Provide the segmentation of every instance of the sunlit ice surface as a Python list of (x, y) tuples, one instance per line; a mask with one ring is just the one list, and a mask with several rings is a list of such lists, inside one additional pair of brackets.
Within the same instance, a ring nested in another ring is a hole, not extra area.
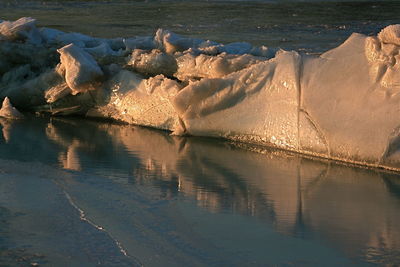
[(81, 266), (96, 265), (112, 266), (267, 265), (345, 266), (355, 264), (395, 265), (400, 263), (399, 199), (400, 177), (394, 173), (349, 166), (330, 161), (313, 160), (291, 153), (245, 145), (217, 139), (172, 136), (164, 132), (134, 126), (67, 118), (27, 117), (22, 120), (1, 120), (2, 136), (0, 147), (0, 212), (2, 231), (0, 242), (1, 252), (0, 263), (9, 266), (35, 263), (45, 266), (77, 265)]

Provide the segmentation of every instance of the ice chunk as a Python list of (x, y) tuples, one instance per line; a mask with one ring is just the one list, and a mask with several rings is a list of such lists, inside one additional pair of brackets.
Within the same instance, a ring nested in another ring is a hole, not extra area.
[(97, 46), (89, 48), (85, 48), (85, 51), (97, 58), (101, 57), (110, 56), (110, 55), (113, 56), (118, 55), (118, 52), (115, 51), (111, 49), (110, 45), (106, 42), (103, 42)]
[[(79, 47), (84, 48), (93, 48), (100, 45), (104, 43), (114, 43), (118, 40), (113, 39), (109, 40), (99, 38), (95, 38), (79, 33), (72, 32), (68, 33), (58, 30), (44, 27), (39, 29), (40, 34), (42, 39), (48, 44), (57, 46), (59, 45), (64, 46), (72, 43)], [(122, 45), (121, 46), (118, 48), (122, 48)], [(122, 38), (120, 42), (122, 43)]]
[(45, 92), (45, 98), (48, 103), (53, 103), (58, 100), (72, 93), (72, 91), (69, 86), (65, 83), (60, 83), (62, 84), (57, 84), (57, 85), (51, 88)]
[(264, 46), (259, 46), (261, 47), (253, 47), (249, 53), (249, 54), (260, 57), (271, 58), (274, 56), (275, 56), (276, 50), (277, 49), (272, 49), (268, 47)]
[(378, 38), (374, 37), (368, 37), (365, 42), (365, 53), (367, 60), (371, 63), (373, 63), (379, 60), (381, 60), (381, 44)]
[(198, 82), (191, 83), (180, 91), (177, 96), (172, 100), (185, 128), (177, 131), (195, 135), (223, 137), (246, 142), (262, 143), (292, 150), (298, 149), (298, 134), (299, 78), (299, 66), (302, 58), (295, 52), (281, 52), (277, 57), (269, 61), (259, 63), (250, 67), (224, 77), (215, 79), (203, 79)]
[(87, 115), (92, 116), (110, 117), (114, 119), (130, 123), (153, 127), (161, 129), (169, 130), (176, 129), (178, 122), (178, 117), (176, 112), (172, 105), (171, 100), (178, 92), (182, 87), (175, 81), (167, 78), (162, 75), (158, 75), (148, 79), (144, 79), (137, 74), (123, 70), (114, 77), (110, 83), (112, 87), (113, 95), (108, 105), (89, 111)]
[(56, 36), (56, 41), (62, 45), (74, 44), (75, 45), (82, 48), (89, 46), (94, 46), (98, 43), (97, 39), (80, 33), (64, 33)]
[(252, 45), (248, 43), (244, 42), (235, 42), (237, 43), (232, 43), (225, 45), (220, 46), (219, 49), (220, 53), (225, 52), (229, 54), (245, 54), (250, 52), (252, 48)]
[(387, 88), (388, 88), (388, 95), (399, 94), (400, 92), (400, 55), (395, 55), (394, 58), (395, 63), (391, 66), (389, 65), (386, 70), (386, 72), (382, 75), (381, 84), (383, 86)]
[(59, 30), (44, 27), (39, 29), (40, 35), (41, 33), (42, 38), (46, 43), (51, 44), (56, 43), (57, 41), (57, 37), (65, 34), (65, 33)]
[(30, 43), (35, 44), (39, 44), (43, 41), (40, 34), (36, 27), (36, 20), (29, 17), (24, 17), (14, 21), (2, 21), (0, 24), (0, 36), (8, 40), (14, 41), (15, 40), (23, 40)]
[(31, 77), (27, 79), (22, 78), (9, 82), (2, 83), (1, 86), (0, 97), (8, 96), (12, 100), (13, 104), (19, 107), (22, 107), (27, 110), (34, 108), (45, 103), (44, 95), (43, 92), (59, 83), (63, 82), (63, 78), (61, 77), (52, 70), (48, 70), (35, 77)]
[(255, 56), (268, 58), (272, 58), (276, 53), (276, 49), (271, 49), (265, 46), (257, 47), (252, 47), (250, 43), (241, 42), (233, 43), (225, 45), (207, 41), (201, 44), (200, 44), (198, 48), (193, 50), (202, 54), (211, 55), (217, 55), (223, 53), (238, 55), (249, 54)]
[(107, 42), (112, 50), (120, 52), (118, 51), (121, 51), (126, 50), (126, 46), (124, 42), (124, 38), (115, 38), (111, 39), (103, 39), (103, 42)]
[(195, 48), (199, 46), (200, 44), (204, 43), (204, 40), (193, 38), (186, 38), (182, 37), (179, 35), (174, 33), (167, 30), (159, 29), (156, 33), (154, 40), (158, 48), (166, 52), (167, 53), (173, 53), (179, 51), (184, 51), (190, 48)]
[(19, 119), (24, 117), (16, 108), (12, 106), (10, 101), (8, 97), (5, 97), (3, 101), (2, 106), (0, 110), (0, 117), (1, 117), (12, 119)]
[(146, 37), (142, 37), (126, 38), (123, 39), (124, 45), (125, 43), (126, 50), (131, 50), (140, 49), (147, 50), (151, 50), (156, 48), (156, 44), (153, 37), (147, 36)]
[[(360, 34), (353, 34), (344, 44), (324, 54), (318, 58), (311, 58), (304, 61), (302, 83), (302, 110), (305, 110), (327, 142), (329, 151), (326, 157), (339, 159), (377, 166), (385, 162), (386, 166), (390, 165), (385, 157), (385, 152), (390, 144), (390, 140), (394, 139), (392, 135), (400, 124), (398, 117), (399, 85), (399, 70), (397, 65), (391, 66), (392, 59), (380, 49), (383, 43)], [(372, 69), (376, 68), (376, 64), (382, 64), (381, 74), (376, 77), (371, 78)], [(303, 138), (308, 138), (304, 134)]]
[(175, 59), (173, 56), (160, 51), (161, 50), (155, 49), (149, 53), (143, 50), (136, 49), (134, 50), (128, 63), (128, 65), (132, 66), (137, 72), (142, 73), (148, 75), (154, 75), (163, 74), (166, 76), (172, 76), (176, 72), (177, 68), (177, 64)]
[[(393, 30), (388, 25), (382, 32), (381, 30), (382, 35), (380, 38), (372, 37), (367, 37), (365, 41), (365, 55), (370, 65), (369, 72), (370, 77), (371, 81), (376, 82), (380, 82), (381, 85), (389, 90), (386, 91), (388, 95), (400, 92), (400, 79), (399, 75), (400, 67), (400, 58), (399, 54), (400, 48), (398, 45), (391, 43), (386, 43), (391, 40), (393, 43)], [(389, 40), (389, 35), (392, 39)], [(400, 30), (400, 24), (398, 28)]]
[(196, 56), (192, 54), (188, 53), (181, 56), (177, 57), (178, 69), (176, 75), (174, 76), (181, 80), (186, 80), (204, 78), (219, 78), (231, 73), (248, 67), (261, 61), (255, 57), (250, 55), (229, 55), (225, 53), (220, 54), (216, 56), (210, 56), (203, 54)]
[(390, 25), (383, 29), (378, 35), (379, 40), (384, 43), (398, 45), (399, 47), (400, 43), (400, 24), (395, 24), (397, 25)]
[(78, 93), (84, 92), (96, 89), (97, 82), (101, 79), (103, 75), (102, 71), (93, 57), (82, 49), (72, 43), (57, 50), (60, 54), (61, 65), (65, 68), (65, 79), (67, 84), (71, 89), (71, 93), (74, 95)]

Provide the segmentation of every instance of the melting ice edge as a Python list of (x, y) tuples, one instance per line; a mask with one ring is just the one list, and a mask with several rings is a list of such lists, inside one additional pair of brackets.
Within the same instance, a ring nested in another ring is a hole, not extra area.
[(172, 131), (172, 134), (220, 137), (242, 142), (270, 146), (316, 156), (400, 171), (400, 25), (391, 25), (385, 28), (375, 37), (353, 33), (342, 45), (319, 56), (301, 55), (297, 52), (272, 49), (265, 46), (255, 47), (247, 43), (220, 44), (212, 41), (183, 37), (166, 30), (159, 29), (154, 36), (109, 39), (95, 38), (77, 33), (67, 33), (53, 29), (36, 27), (35, 19), (25, 17), (15, 21), (0, 21), (0, 97), (5, 99), (0, 116), (14, 118), (22, 116), (9, 102), (19, 109), (62, 115), (78, 114), (90, 117), (110, 118), (115, 120)]

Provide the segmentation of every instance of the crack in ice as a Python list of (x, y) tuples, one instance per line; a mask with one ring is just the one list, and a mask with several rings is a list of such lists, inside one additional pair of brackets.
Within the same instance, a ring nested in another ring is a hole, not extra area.
[(119, 250), (124, 256), (129, 258), (135, 261), (136, 265), (143, 266), (143, 264), (135, 257), (129, 254), (127, 251), (118, 240), (111, 235), (105, 228), (95, 223), (88, 218), (87, 217), (84, 211), (76, 204), (75, 203), (70, 195), (64, 190), (63, 192), (71, 206), (76, 210), (79, 212), (80, 221), (81, 220), (89, 224), (98, 230), (103, 232), (107, 234), (114, 242), (117, 246)]

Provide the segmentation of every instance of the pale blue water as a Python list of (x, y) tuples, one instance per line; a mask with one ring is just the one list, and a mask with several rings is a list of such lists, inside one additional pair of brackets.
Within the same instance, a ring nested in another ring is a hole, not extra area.
[[(144, 128), (72, 118), (51, 118), (31, 116), (19, 121), (1, 120), (0, 151), (0, 266), (137, 266), (371, 266), (395, 266), (400, 264), (400, 178), (398, 174), (342, 165), (329, 161), (321, 161), (279, 151), (218, 140), (189, 137), (173, 137), (167, 133)], [(146, 1), (0, 1), (0, 19), (11, 19), (28, 16), (38, 18), (39, 25), (105, 37), (152, 35), (159, 26), (177, 33), (226, 43), (240, 41), (313, 53), (319, 53), (338, 45), (352, 32), (374, 34), (386, 25), (398, 22), (400, 3), (396, 1), (357, 1), (351, 2), (319, 1)]]

